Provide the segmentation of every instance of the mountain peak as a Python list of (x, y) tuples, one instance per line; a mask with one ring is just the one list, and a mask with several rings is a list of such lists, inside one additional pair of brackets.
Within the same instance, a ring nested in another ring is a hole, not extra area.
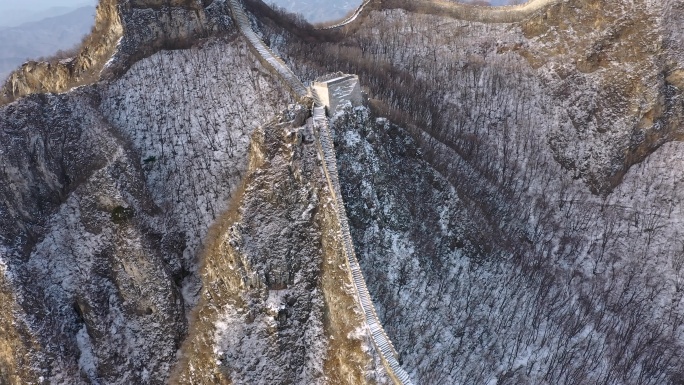
[(1, 97), (5, 103), (28, 94), (44, 92), (63, 92), (75, 86), (86, 84), (120, 74), (136, 61), (163, 49), (174, 49), (189, 46), (201, 38), (219, 34), (231, 33), (232, 21), (225, 5), (219, 1), (181, 0), (166, 1), (156, 0), (101, 0), (97, 6), (94, 25), (90, 34), (85, 37), (73, 56), (67, 57), (58, 56), (42, 61), (29, 61), (11, 74), (2, 88)]

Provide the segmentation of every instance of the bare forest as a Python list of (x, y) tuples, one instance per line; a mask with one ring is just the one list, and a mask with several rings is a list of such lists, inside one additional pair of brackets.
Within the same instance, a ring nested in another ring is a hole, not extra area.
[[(319, 31), (300, 16), (286, 13), (257, 0), (247, 0), (240, 27), (230, 8), (241, 2), (174, 0), (101, 1), (93, 32), (71, 59), (26, 63), (4, 84), (0, 110), (0, 372), (0, 383), (145, 384), (181, 383), (320, 384), (391, 383), (391, 377), (374, 346), (344, 250), (352, 243), (373, 303), (402, 365), (415, 384), (562, 385), (684, 385), (684, 107), (684, 52), (681, 45), (684, 8), (679, 0), (531, 1), (532, 7), (470, 7), (446, 1), (372, 0), (348, 26)], [(288, 66), (304, 84), (336, 71), (358, 75), (366, 97), (364, 105), (331, 111), (332, 146), (322, 156), (310, 109), (282, 78)], [(279, 72), (273, 70), (252, 43), (259, 38), (284, 60)], [(342, 199), (333, 196), (328, 170), (337, 170)], [(245, 23), (256, 31), (245, 38)]]
[[(371, 12), (365, 20), (313, 46), (304, 33), (264, 21), (267, 41), (285, 43), (275, 46), (305, 80), (336, 69), (361, 75), (374, 116), (387, 116), (393, 124), (380, 130), (367, 118), (340, 118), (335, 122), (341, 177), (347, 206), (365, 274), (388, 332), (402, 354), (404, 365), (419, 383), (580, 384), (676, 384), (681, 379), (683, 318), (682, 293), (681, 172), (669, 166), (681, 161), (681, 143), (668, 143), (680, 129), (681, 89), (658, 78), (662, 67), (649, 58), (656, 53), (645, 45), (632, 60), (588, 70), (562, 62), (583, 53), (559, 50), (553, 46), (562, 38), (572, 39), (579, 52), (587, 37), (534, 34), (530, 25), (482, 24), (399, 10)], [(632, 25), (653, 22), (660, 8), (637, 3), (616, 10), (603, 21), (607, 28), (614, 28), (610, 19), (632, 14)], [(639, 95), (617, 90), (609, 82), (619, 76), (629, 77), (643, 93)], [(665, 99), (669, 114), (645, 123), (643, 111)], [(601, 55), (616, 56), (616, 47), (642, 43), (625, 34)], [(639, 64), (644, 69), (635, 75), (630, 68)], [(629, 112), (623, 105), (640, 105)], [(642, 155), (628, 155), (637, 147)], [(658, 30), (644, 32), (657, 38)]]

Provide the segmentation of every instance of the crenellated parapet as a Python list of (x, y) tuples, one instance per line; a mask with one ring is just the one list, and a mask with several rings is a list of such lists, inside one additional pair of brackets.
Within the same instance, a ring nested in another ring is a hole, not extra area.
[(402, 385), (412, 385), (410, 378), (399, 362), (399, 357), (390, 339), (387, 335), (377, 314), (356, 255), (352, 239), (345, 207), (341, 192), (336, 160), (336, 156), (328, 119), (325, 110), (325, 106), (318, 105), (313, 108), (313, 121), (316, 132), (318, 150), (322, 161), (324, 172), (330, 193), (333, 199), (333, 204), (339, 225), (339, 236), (342, 242), (348, 270), (352, 281), (357, 299), (363, 313), (363, 317), (373, 344), (378, 352), (389, 375), (395, 383)]
[(287, 84), (294, 95), (299, 99), (301, 99), (309, 95), (309, 91), (300, 80), (284, 62), (281, 58), (272, 51), (261, 39), (255, 32), (240, 0), (229, 0), (231, 11), (240, 31), (248, 41), (250, 46), (255, 53), (262, 61), (265, 66), (275, 72)]

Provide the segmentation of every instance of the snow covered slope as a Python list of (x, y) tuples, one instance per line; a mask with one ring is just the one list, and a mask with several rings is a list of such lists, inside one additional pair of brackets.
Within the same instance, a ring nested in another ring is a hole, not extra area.
[[(566, 0), (520, 16), (511, 23), (480, 23), (393, 2), (374, 3), (342, 31), (316, 31), (263, 11), (248, 19), (303, 80), (336, 71), (358, 74), (369, 96), (368, 107), (346, 110), (331, 121), (341, 193), (358, 259), (381, 322), (414, 384), (680, 384), (684, 365), (684, 254), (682, 250), (684, 66), (681, 25), (684, 9), (681, 1), (616, 1)], [(102, 3), (121, 11), (108, 25), (106, 42), (119, 35), (119, 45), (99, 45), (90, 68), (105, 68), (98, 83), (60, 94), (33, 94), (0, 107), (0, 382), (9, 384), (252, 383), (340, 384), (391, 383), (364, 325), (345, 266), (339, 223), (307, 125), (308, 109), (294, 105), (286, 86), (261, 65), (235, 27), (226, 1), (130, 1), (127, 8), (109, 0)], [(7, 87), (25, 93), (68, 88), (59, 68), (37, 65), (23, 68)], [(49, 79), (56, 88), (38, 88), (30, 80)]]
[(283, 30), (270, 29), (284, 42), (278, 47), (305, 79), (336, 69), (359, 74), (369, 93), (372, 109), (405, 125), (405, 129), (365, 116), (346, 115), (333, 122), (341, 181), (360, 261), (384, 324), (414, 381), (421, 383), (573, 384), (582, 383), (633, 384), (677, 384), (681, 375), (682, 324), (681, 267), (681, 164), (682, 100), (680, 31), (672, 27), (683, 15), (679, 2), (624, 2), (614, 5), (568, 0), (515, 24), (482, 24), (402, 10), (377, 10), (355, 22), (347, 36), (309, 49)]
[[(17, 303), (16, 322), (26, 328), (25, 343), (36, 344), (40, 349), (30, 348), (36, 374), (56, 383), (164, 383), (187, 328), (186, 318), (199, 290), (198, 259), (200, 244), (213, 220), (223, 211), (246, 170), (250, 132), (288, 102), (289, 94), (263, 69), (241, 39), (214, 39), (195, 49), (159, 53), (137, 63), (123, 77), (107, 85), (86, 88), (64, 95), (39, 95), (20, 100), (1, 109), (3, 174), (8, 183), (2, 183), (2, 262)], [(21, 368), (6, 368), (9, 374)], [(4, 318), (13, 313), (3, 310)]]
[(328, 384), (390, 383), (378, 356), (373, 350), (369, 332), (364, 324), (363, 311), (356, 300), (344, 254), (334, 202), (327, 188), (312, 137), (303, 137), (308, 130), (303, 123), (310, 111), (298, 106), (283, 113), (280, 118), (255, 132), (251, 146), (249, 170), (242, 189), (234, 199), (230, 211), (220, 218), (212, 230), (204, 254), (202, 299), (195, 312), (190, 334), (181, 351), (181, 360), (172, 379), (174, 384), (198, 383), (207, 384), (227, 381), (248, 384)]

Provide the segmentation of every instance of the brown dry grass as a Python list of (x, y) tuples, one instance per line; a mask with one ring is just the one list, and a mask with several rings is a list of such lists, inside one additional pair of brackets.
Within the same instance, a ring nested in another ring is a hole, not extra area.
[(37, 383), (37, 375), (33, 372), (30, 360), (31, 356), (29, 352), (37, 347), (31, 348), (32, 342), (30, 336), (24, 331), (20, 330), (21, 322), (14, 317), (15, 305), (14, 297), (5, 280), (4, 274), (0, 269), (0, 384), (7, 385), (19, 385), (33, 383)]
[[(360, 328), (365, 330), (357, 302), (349, 288), (352, 284), (349, 271), (346, 267), (346, 261), (341, 244), (336, 236), (339, 226), (333, 208), (327, 204), (323, 209), (321, 217), (323, 233), (322, 238), (323, 251), (321, 283), (326, 305), (326, 310), (324, 322), (325, 333), (329, 338), (328, 352), (324, 365), (324, 370), (331, 384), (365, 384), (369, 383), (364, 374), (364, 370), (372, 365), (372, 360), (362, 349), (361, 340), (349, 338)], [(321, 200), (326, 201), (325, 197)]]
[(213, 354), (214, 336), (214, 323), (217, 318), (219, 310), (226, 305), (240, 307), (245, 305), (239, 295), (239, 288), (244, 284), (239, 276), (229, 274), (229, 259), (235, 260), (235, 256), (228, 256), (232, 251), (226, 245), (224, 236), (232, 225), (240, 221), (240, 209), (250, 177), (247, 176), (235, 192), (226, 212), (222, 214), (210, 228), (206, 236), (204, 248), (200, 255), (201, 265), (200, 269), (203, 286), (201, 299), (191, 314), (189, 325), (189, 333), (182, 345), (180, 351), (180, 357), (169, 379), (169, 384), (184, 384), (195, 383), (228, 385), (232, 383), (216, 364), (216, 358)]

